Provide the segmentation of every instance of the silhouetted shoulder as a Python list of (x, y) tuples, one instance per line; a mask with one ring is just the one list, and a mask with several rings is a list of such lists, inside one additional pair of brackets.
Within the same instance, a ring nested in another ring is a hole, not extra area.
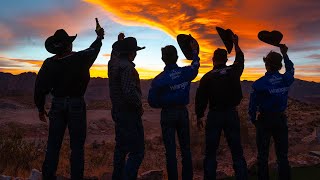
[(252, 88), (258, 90), (263, 88), (261, 87), (264, 87), (266, 79), (265, 80), (265, 76), (263, 76), (261, 77), (255, 81), (252, 85)]

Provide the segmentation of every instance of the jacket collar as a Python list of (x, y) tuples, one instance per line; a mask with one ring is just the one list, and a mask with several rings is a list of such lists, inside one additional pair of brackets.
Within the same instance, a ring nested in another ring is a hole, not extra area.
[(214, 69), (218, 69), (225, 68), (227, 66), (224, 64), (218, 64), (220, 65), (216, 65), (212, 68)]
[(267, 76), (279, 74), (279, 71), (268, 71), (264, 74)]
[(165, 71), (174, 69), (178, 67), (178, 65), (176, 64), (168, 64), (170, 65), (166, 65), (164, 69)]

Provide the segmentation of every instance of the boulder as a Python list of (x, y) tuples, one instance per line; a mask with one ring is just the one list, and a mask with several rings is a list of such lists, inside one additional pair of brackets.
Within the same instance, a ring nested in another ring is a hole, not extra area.
[(139, 179), (140, 180), (163, 180), (163, 170), (152, 170), (142, 173)]
[(38, 170), (36, 169), (32, 169), (29, 179), (30, 180), (42, 180), (42, 173)]

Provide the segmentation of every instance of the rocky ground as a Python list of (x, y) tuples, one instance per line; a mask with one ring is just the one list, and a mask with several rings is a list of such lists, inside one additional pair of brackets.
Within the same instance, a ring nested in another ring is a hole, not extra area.
[[(0, 174), (5, 174), (11, 176), (29, 178), (32, 168), (41, 169), (41, 165), (44, 155), (48, 130), (48, 125), (37, 120), (37, 112), (31, 104), (24, 100), (20, 102), (19, 98), (1, 98), (0, 103)], [(89, 177), (108, 177), (112, 171), (112, 159), (114, 144), (114, 125), (110, 113), (110, 104), (101, 102), (90, 102), (88, 105), (88, 132), (86, 144), (86, 154), (85, 175)], [(287, 113), (288, 117), (289, 133), (289, 160), (291, 165), (295, 167), (314, 165), (320, 163), (320, 158), (309, 154), (309, 151), (320, 150), (320, 144), (316, 138), (316, 127), (320, 127), (320, 105), (304, 103), (296, 100), (290, 100)], [(143, 117), (146, 139), (146, 155), (140, 169), (139, 174), (152, 170), (163, 170), (164, 178), (166, 178), (164, 149), (161, 136), (160, 122), (160, 111), (152, 109), (145, 103), (145, 113)], [(250, 171), (254, 171), (256, 160), (255, 129), (251, 124), (247, 123), (247, 112), (248, 98), (244, 99), (239, 107), (239, 111), (241, 122), (241, 136), (245, 155)], [(193, 111), (193, 105), (190, 105), (191, 144), (194, 164), (195, 179), (202, 179), (202, 174), (203, 168), (202, 163), (204, 151), (204, 131), (198, 131), (195, 125), (195, 117)], [(220, 177), (224, 177), (233, 175), (231, 155), (225, 140), (222, 136), (220, 147), (218, 151), (218, 173)], [(68, 177), (69, 171), (69, 163), (68, 159), (69, 155), (68, 133), (66, 132), (65, 140), (61, 152), (58, 170), (59, 175)], [(276, 161), (274, 149), (270, 148), (270, 167), (274, 169), (276, 166)], [(181, 168), (179, 153), (177, 153), (177, 158), (179, 162), (179, 168)]]

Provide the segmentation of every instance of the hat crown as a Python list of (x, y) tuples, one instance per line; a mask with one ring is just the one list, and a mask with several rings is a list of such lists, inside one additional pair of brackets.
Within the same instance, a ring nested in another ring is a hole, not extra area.
[(120, 40), (113, 44), (112, 48), (116, 51), (121, 53), (125, 53), (134, 52), (142, 49), (144, 48), (142, 48), (138, 46), (137, 47), (137, 42), (136, 38), (132, 37), (128, 37), (121, 40)]
[(69, 36), (67, 32), (63, 29), (61, 29), (57, 30), (54, 34), (54, 37), (58, 40), (62, 41), (67, 40), (69, 40)]
[(53, 36), (48, 37), (45, 42), (45, 47), (47, 50), (47, 51), (51, 53), (56, 54), (63, 52), (65, 49), (65, 47), (73, 42), (77, 35), (73, 36), (69, 36), (67, 32), (63, 29), (60, 29), (56, 31)]

